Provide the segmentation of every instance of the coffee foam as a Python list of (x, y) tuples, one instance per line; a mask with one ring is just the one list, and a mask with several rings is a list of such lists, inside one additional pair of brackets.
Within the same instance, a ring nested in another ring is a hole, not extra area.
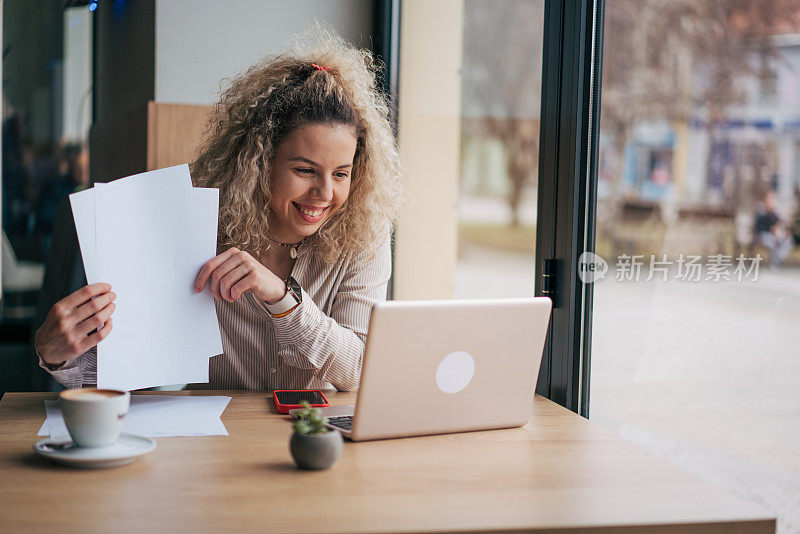
[(116, 390), (104, 389), (84, 388), (80, 389), (66, 390), (61, 393), (61, 397), (71, 400), (100, 400), (118, 397), (124, 395), (125, 392)]
[(91, 392), (90, 392), (79, 395), (79, 398), (86, 399), (102, 399), (110, 397), (111, 395), (99, 393)]

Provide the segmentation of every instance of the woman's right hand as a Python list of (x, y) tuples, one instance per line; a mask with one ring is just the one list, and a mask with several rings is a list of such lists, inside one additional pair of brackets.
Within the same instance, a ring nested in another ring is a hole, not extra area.
[(113, 301), (116, 297), (108, 283), (97, 283), (85, 286), (54, 304), (50, 310), (44, 323), (35, 333), (35, 347), (44, 362), (51, 365), (59, 365), (77, 357), (94, 347), (112, 331), (112, 321), (111, 316), (115, 308)]

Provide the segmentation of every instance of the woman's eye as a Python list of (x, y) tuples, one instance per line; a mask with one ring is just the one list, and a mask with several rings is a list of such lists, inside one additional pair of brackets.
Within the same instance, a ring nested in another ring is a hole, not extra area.
[(295, 170), (298, 171), (296, 172), (303, 174), (313, 174), (314, 170), (310, 168), (299, 168)]
[(337, 179), (342, 180), (346, 179), (348, 177), (348, 173), (344, 172), (339, 172), (341, 173), (335, 173), (334, 175)]

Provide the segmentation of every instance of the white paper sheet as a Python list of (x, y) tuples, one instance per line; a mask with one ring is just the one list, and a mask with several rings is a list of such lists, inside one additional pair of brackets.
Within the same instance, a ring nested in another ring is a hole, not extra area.
[(117, 295), (113, 329), (107, 338), (98, 345), (97, 387), (129, 390), (162, 385), (195, 382), (208, 382), (208, 358), (223, 352), (213, 298), (208, 292), (194, 293), (193, 286), (201, 265), (215, 256), (219, 198), (217, 189), (95, 184), (95, 226), (97, 273), (99, 279), (110, 284)]
[[(134, 395), (131, 399), (131, 406), (124, 422), (122, 432), (149, 437), (206, 436), (229, 435), (221, 420), (221, 416), (232, 397), (222, 396)], [(47, 417), (39, 431), (38, 436), (49, 436), (54, 439), (66, 438), (69, 436), (57, 401), (45, 401)]]
[[(103, 281), (97, 278), (96, 257), (95, 218), (95, 209), (94, 188), (90, 188), (70, 195), (69, 196), (88, 285)], [(153, 185), (171, 187), (192, 187), (191, 178), (188, 163), (130, 176), (105, 184), (114, 186), (123, 185)]]
[[(98, 277), (97, 272), (95, 218), (95, 189), (93, 188), (69, 195), (88, 284), (104, 281)], [(175, 166), (138, 174), (116, 180), (107, 184), (102, 184), (102, 187), (120, 187), (144, 185), (170, 187), (192, 188), (192, 182), (187, 163)], [(192, 364), (187, 376), (195, 377), (197, 382), (208, 382), (208, 361), (200, 359)]]

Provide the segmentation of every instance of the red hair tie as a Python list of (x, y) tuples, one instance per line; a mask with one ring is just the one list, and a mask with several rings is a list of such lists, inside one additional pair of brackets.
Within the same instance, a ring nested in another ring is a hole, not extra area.
[(320, 66), (314, 63), (312, 63), (312, 66), (315, 67), (316, 70), (330, 70), (331, 68), (332, 67), (326, 66)]

